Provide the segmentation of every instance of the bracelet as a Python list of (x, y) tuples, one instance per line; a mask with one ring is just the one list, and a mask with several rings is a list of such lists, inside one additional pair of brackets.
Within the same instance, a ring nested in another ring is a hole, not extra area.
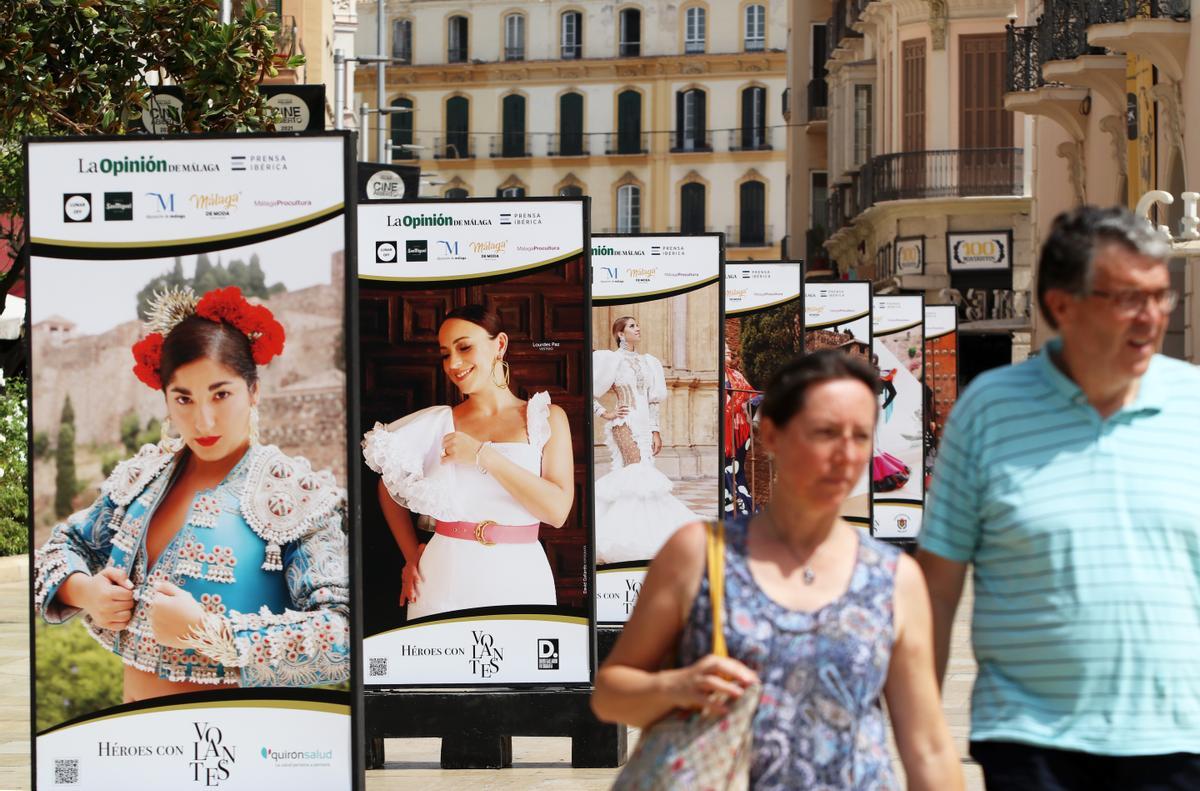
[(488, 471), (480, 465), (479, 457), (485, 448), (493, 444), (489, 441), (483, 441), (480, 445), (475, 455), (475, 465), (478, 471), (482, 474), (487, 475)]

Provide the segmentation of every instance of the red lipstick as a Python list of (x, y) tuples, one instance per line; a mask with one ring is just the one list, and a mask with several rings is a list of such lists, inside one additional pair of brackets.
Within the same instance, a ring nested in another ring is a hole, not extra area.
[(203, 447), (210, 447), (216, 444), (220, 440), (220, 436), (209, 436), (205, 437), (198, 437), (195, 441)]

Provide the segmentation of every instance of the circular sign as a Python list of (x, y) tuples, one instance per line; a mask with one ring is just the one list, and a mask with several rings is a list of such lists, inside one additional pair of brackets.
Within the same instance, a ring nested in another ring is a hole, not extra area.
[(310, 118), (310, 113), (307, 103), (300, 97), (294, 94), (286, 93), (280, 93), (268, 99), (266, 103), (271, 108), (278, 112), (280, 118), (276, 124), (276, 130), (283, 132), (294, 132), (308, 129)]
[(379, 242), (377, 245), (377, 263), (391, 263), (395, 261), (397, 257), (397, 248), (395, 244), (391, 242)]
[(90, 199), (82, 195), (72, 195), (66, 199), (64, 206), (64, 211), (68, 219), (74, 222), (80, 222), (88, 219), (91, 211)]
[(144, 128), (153, 134), (165, 134), (182, 130), (182, 122), (183, 100), (169, 94), (160, 93), (151, 95), (146, 107), (142, 112), (142, 123)]
[(389, 170), (379, 170), (368, 179), (366, 186), (367, 198), (372, 200), (385, 199), (402, 199), (405, 194), (405, 188), (403, 180), (399, 174)]

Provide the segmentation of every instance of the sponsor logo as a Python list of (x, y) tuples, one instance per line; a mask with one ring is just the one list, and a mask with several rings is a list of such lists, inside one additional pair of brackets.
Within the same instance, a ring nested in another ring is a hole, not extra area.
[(630, 614), (637, 603), (642, 587), (642, 582), (639, 580), (627, 579), (622, 604), (626, 615)]
[(630, 268), (627, 272), (634, 282), (645, 283), (649, 283), (657, 271), (657, 268)]
[(91, 222), (92, 207), (90, 193), (65, 193), (63, 197), (64, 222), (74, 223), (85, 222)]
[(466, 256), (460, 253), (460, 242), (456, 241), (442, 240), (436, 240), (438, 254), (434, 260), (441, 261), (466, 261)]
[(407, 240), (405, 243), (405, 260), (408, 262), (428, 262), (428, 240)]
[(617, 249), (611, 246), (604, 245), (592, 246), (591, 254), (594, 256), (622, 256), (645, 257), (647, 253), (645, 249)]
[(267, 208), (300, 208), (309, 207), (313, 204), (311, 200), (299, 199), (256, 199), (253, 203), (254, 207)]
[(133, 203), (132, 192), (105, 192), (104, 197), (104, 220), (109, 221), (131, 221), (133, 217)]
[(238, 207), (241, 197), (241, 193), (208, 193), (198, 194), (194, 193), (189, 196), (189, 201), (194, 208), (202, 211), (205, 216), (217, 218), (229, 217)]
[(376, 241), (376, 263), (383, 264), (389, 264), (396, 263), (398, 258), (396, 241)]
[(499, 223), (502, 225), (509, 225), (513, 224), (512, 219), (512, 213), (501, 213), (500, 216)]
[(652, 245), (650, 252), (651, 256), (660, 256), (662, 253), (662, 247), (659, 245)]
[(183, 102), (180, 98), (166, 94), (152, 95), (141, 115), (143, 127), (148, 131), (154, 134), (164, 134), (182, 129)]
[(500, 213), (500, 225), (541, 225), (543, 222), (541, 214), (537, 212), (524, 211), (523, 212)]
[(472, 641), (469, 663), (471, 674), (483, 679), (488, 679), (500, 672), (502, 663), (504, 659), (503, 648), (496, 645), (494, 636), (484, 630), (471, 630)]
[(539, 670), (555, 670), (559, 669), (559, 640), (555, 638), (539, 638), (537, 641), (537, 665)]
[(176, 208), (175, 194), (167, 192), (148, 192), (144, 194), (148, 199), (149, 208), (146, 215), (147, 219), (154, 219), (171, 218), (180, 219), (185, 217), (184, 213)]
[(260, 754), (263, 760), (272, 761), (276, 767), (291, 766), (299, 767), (328, 766), (332, 762), (333, 750), (281, 749), (270, 747), (261, 747)]
[(505, 253), (507, 245), (507, 241), (492, 241), (474, 242), (468, 243), (472, 253), (483, 259), (498, 259)]
[(288, 169), (286, 156), (281, 154), (253, 154), (249, 155), (230, 155), (230, 170), (237, 172), (283, 171)]
[(276, 130), (282, 132), (303, 131), (308, 128), (310, 117), (310, 112), (307, 105), (302, 98), (294, 94), (286, 93), (281, 93), (267, 99), (267, 105), (278, 112), (279, 118), (276, 123)]
[(902, 514), (895, 516), (895, 526), (898, 531), (903, 532), (907, 532), (909, 525), (909, 516)]
[(619, 267), (599, 267), (602, 282), (613, 283), (622, 282), (619, 276)]
[(220, 172), (219, 164), (214, 162), (171, 162), (165, 159), (146, 155), (135, 157), (126, 156), (119, 159), (104, 158), (97, 160), (86, 161), (82, 158), (77, 159), (79, 174), (110, 174), (116, 176), (126, 173), (175, 173)]
[(245, 155), (231, 155), (231, 171), (246, 171), (246, 166), (245, 162), (246, 158)]
[(219, 727), (206, 722), (193, 722), (195, 737), (191, 759), (189, 763), (193, 770), (193, 781), (207, 787), (215, 787), (230, 779), (233, 767), (236, 762), (236, 747), (224, 744), (223, 733)]
[(489, 226), (494, 225), (493, 220), (486, 218), (458, 218), (442, 213), (429, 214), (387, 216), (387, 227), (400, 227), (413, 228), (437, 226)]
[(366, 190), (367, 198), (372, 200), (389, 199), (402, 199), (405, 195), (405, 189), (402, 177), (393, 171), (387, 170), (382, 170), (373, 174), (367, 181)]

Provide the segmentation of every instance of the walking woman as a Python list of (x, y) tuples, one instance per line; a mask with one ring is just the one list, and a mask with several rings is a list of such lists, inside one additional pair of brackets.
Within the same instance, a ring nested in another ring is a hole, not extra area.
[(683, 527), (669, 540), (650, 567), (636, 607), (615, 648), (599, 672), (592, 704), (599, 718), (646, 727), (678, 708), (717, 713), (758, 679), (764, 688), (754, 717), (750, 783), (753, 789), (900, 789), (890, 762), (881, 699), (886, 699), (909, 790), (952, 791), (963, 788), (962, 770), (941, 711), (933, 668), (929, 603), (917, 564), (896, 549), (872, 539), (838, 518), (839, 508), (870, 460), (879, 380), (866, 362), (832, 351), (812, 354), (785, 365), (769, 385), (761, 409), (761, 443), (774, 458), (779, 482), (762, 513), (726, 520), (724, 601), (728, 659), (712, 655), (710, 590), (705, 568), (706, 527), (698, 522)]

